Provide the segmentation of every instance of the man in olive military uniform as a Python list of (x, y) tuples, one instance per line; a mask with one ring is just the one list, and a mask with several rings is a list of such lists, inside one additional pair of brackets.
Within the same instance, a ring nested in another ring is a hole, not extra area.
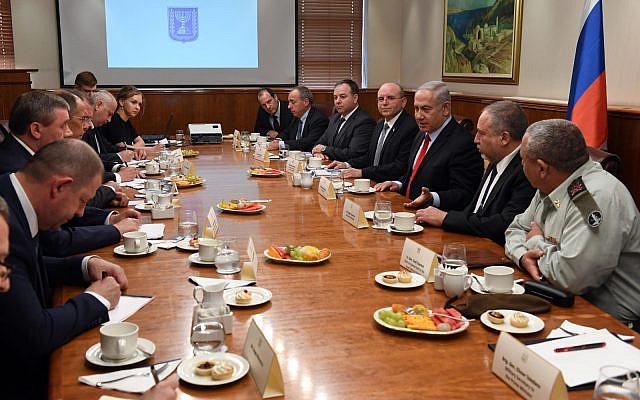
[(607, 312), (638, 330), (640, 321), (640, 218), (632, 196), (623, 184), (589, 158), (584, 139), (579, 129), (571, 122), (564, 120), (546, 120), (532, 124), (527, 130), (520, 149), (525, 175), (537, 191), (527, 209), (515, 218), (506, 231), (506, 255), (535, 279), (546, 279), (552, 284), (582, 296)]

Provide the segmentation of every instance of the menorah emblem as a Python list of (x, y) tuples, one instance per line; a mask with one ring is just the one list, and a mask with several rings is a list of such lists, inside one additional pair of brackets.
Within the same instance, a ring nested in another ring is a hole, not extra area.
[(180, 8), (168, 7), (168, 25), (170, 38), (174, 40), (184, 42), (197, 40), (198, 34), (198, 8)]

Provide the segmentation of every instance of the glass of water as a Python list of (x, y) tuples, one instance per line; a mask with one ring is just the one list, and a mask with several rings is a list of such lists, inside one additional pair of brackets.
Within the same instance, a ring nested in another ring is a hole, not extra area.
[(198, 322), (193, 326), (191, 334), (191, 343), (193, 347), (193, 351), (195, 355), (205, 354), (219, 352), (225, 352), (227, 349), (225, 345), (225, 337), (224, 326), (220, 322), (214, 321), (209, 321), (207, 322)]
[(247, 131), (242, 131), (240, 135), (240, 137), (241, 147), (243, 152), (249, 152), (250, 146), (250, 133)]
[(177, 146), (182, 146), (184, 143), (184, 134), (182, 129), (177, 129), (176, 132), (175, 138), (177, 143)]
[(443, 256), (442, 264), (444, 268), (449, 268), (453, 269), (461, 267), (466, 267), (467, 263), (466, 253), (466, 249), (464, 244), (460, 242), (452, 242), (450, 243), (445, 243), (442, 256)]
[(375, 202), (374, 213), (374, 223), (377, 227), (386, 228), (392, 223), (393, 217), (391, 201), (379, 200)]
[(192, 239), (198, 237), (198, 224), (197, 215), (195, 210), (190, 210), (186, 209), (181, 212), (178, 227), (178, 236), (187, 239)]
[(279, 151), (279, 155), (280, 159), (285, 159), (288, 157), (289, 151), (289, 145), (283, 144), (285, 145), (281, 145)]
[(344, 180), (341, 175), (335, 175), (331, 177), (331, 181), (334, 187), (336, 194), (342, 194), (344, 189)]
[(640, 399), (640, 388), (639, 383), (640, 375), (638, 371), (632, 371), (624, 367), (618, 366), (613, 366), (609, 365), (600, 368), (598, 380), (596, 381), (593, 399), (602, 400), (612, 399), (629, 400), (636, 400)]

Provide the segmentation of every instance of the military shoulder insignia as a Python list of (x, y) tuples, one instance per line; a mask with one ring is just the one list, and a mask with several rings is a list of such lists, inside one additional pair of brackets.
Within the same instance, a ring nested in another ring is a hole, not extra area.
[(586, 223), (593, 229), (597, 229), (601, 224), (603, 217), (601, 211), (592, 196), (587, 189), (581, 177), (576, 177), (570, 184), (567, 189), (569, 196), (580, 212)]

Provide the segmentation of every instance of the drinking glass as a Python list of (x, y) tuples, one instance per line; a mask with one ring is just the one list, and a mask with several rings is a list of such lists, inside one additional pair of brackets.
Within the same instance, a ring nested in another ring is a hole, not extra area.
[(453, 242), (449, 243), (445, 243), (442, 256), (443, 256), (442, 264), (444, 268), (454, 268), (465, 267), (467, 266), (466, 249), (464, 244), (460, 242)]
[(238, 272), (240, 265), (240, 253), (234, 248), (236, 245), (236, 240), (233, 238), (220, 238), (220, 240), (223, 244), (221, 248), (219, 249), (215, 259), (216, 272), (220, 274), (229, 274)]
[(282, 144), (279, 150), (279, 155), (280, 159), (285, 159), (288, 157), (289, 151), (289, 145), (284, 144), (283, 146)]
[(334, 187), (336, 194), (343, 194), (344, 188), (344, 180), (342, 176), (340, 175), (336, 175), (331, 177), (331, 181)]
[(598, 380), (596, 381), (593, 399), (600, 400), (616, 399), (617, 400), (636, 400), (640, 399), (640, 385), (639, 387), (640, 373), (637, 371), (631, 371), (625, 367), (608, 365), (600, 368)]
[(391, 201), (381, 200), (375, 201), (374, 212), (374, 226), (386, 228), (392, 223), (393, 217)]
[(249, 152), (250, 146), (250, 133), (247, 131), (242, 131), (240, 135), (240, 137), (241, 147), (243, 152)]
[(198, 224), (197, 215), (195, 210), (190, 210), (186, 209), (181, 212), (178, 227), (178, 236), (187, 239), (192, 239), (198, 237)]
[(175, 139), (177, 143), (177, 146), (182, 146), (184, 143), (184, 134), (182, 129), (178, 129), (177, 131), (176, 129)]
[(193, 347), (193, 351), (195, 355), (205, 354), (217, 352), (225, 352), (227, 349), (225, 345), (225, 337), (224, 326), (220, 322), (212, 321), (206, 322), (197, 322), (193, 327), (191, 333), (191, 343)]

